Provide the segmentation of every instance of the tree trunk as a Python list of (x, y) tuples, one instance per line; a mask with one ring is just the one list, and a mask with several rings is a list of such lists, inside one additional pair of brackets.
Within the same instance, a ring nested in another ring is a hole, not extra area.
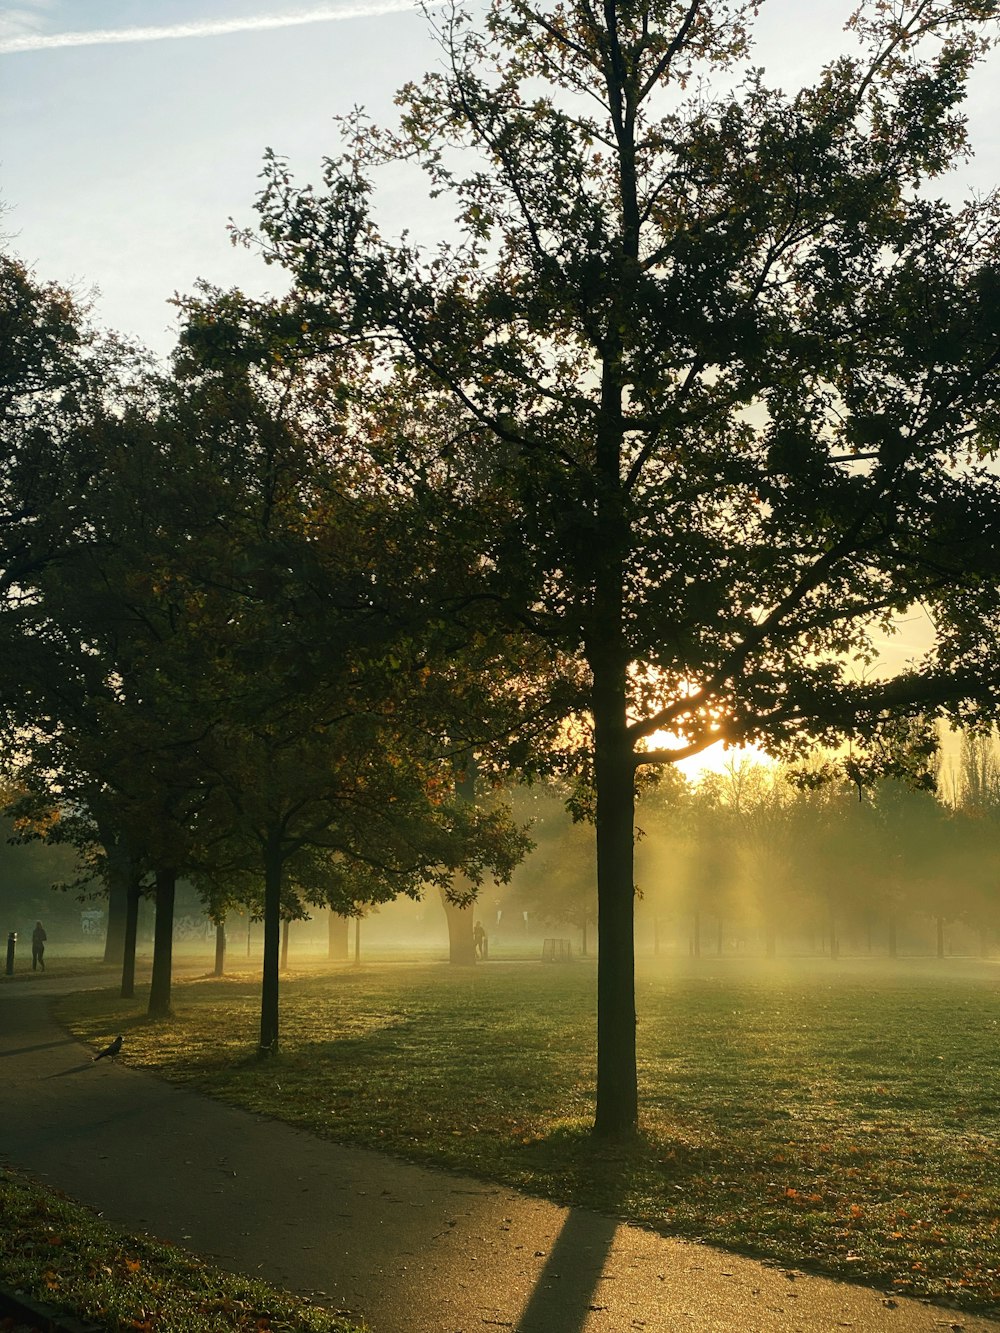
[(132, 862), (129, 853), (120, 840), (109, 837), (103, 843), (107, 857), (108, 875), (108, 917), (103, 962), (107, 964), (123, 966), (124, 960)]
[(588, 921), (584, 917), (581, 927), (582, 932), (581, 949), (581, 957), (588, 957)]
[(213, 974), (216, 978), (224, 975), (226, 944), (226, 930), (225, 921), (218, 921), (216, 925), (215, 946), (215, 957)]
[(268, 836), (264, 851), (264, 926), (260, 1034), (258, 1053), (261, 1057), (276, 1053), (278, 1048), (279, 1028), (279, 956), (281, 921), (280, 915), (283, 862), (280, 840), (275, 832)]
[(164, 1017), (170, 1015), (172, 970), (172, 944), (176, 887), (176, 872), (172, 867), (156, 871), (156, 900), (153, 961), (148, 1010), (149, 1017)]
[(359, 914), (354, 920), (354, 966), (360, 966), (360, 946), (361, 918)]
[(618, 662), (592, 653), (593, 694), (598, 902), (597, 1099), (594, 1133), (606, 1137), (626, 1137), (636, 1132), (638, 1115), (634, 979), (634, 765), (631, 740), (627, 731), (624, 657)]
[(134, 875), (129, 885), (126, 905), (127, 909), (124, 935), (120, 997), (124, 999), (134, 998), (135, 988), (135, 961), (139, 907), (141, 892), (138, 876)]
[(328, 961), (345, 961), (349, 956), (349, 919), (331, 910), (328, 916)]
[(474, 922), (475, 907), (471, 902), (464, 906), (460, 906), (449, 899), (443, 886), (438, 887), (447, 922), (449, 938), (449, 962), (458, 965), (471, 965), (475, 963)]
[(284, 972), (288, 970), (288, 951), (289, 941), (290, 919), (286, 917), (282, 923), (280, 960), (280, 970)]

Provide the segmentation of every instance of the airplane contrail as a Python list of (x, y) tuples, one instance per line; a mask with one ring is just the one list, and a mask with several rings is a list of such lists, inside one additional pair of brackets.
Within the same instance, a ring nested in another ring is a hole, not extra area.
[(0, 55), (63, 48), (225, 35), (234, 33), (264, 30), (382, 15), (415, 9), (419, 0), (362, 0), (358, 3), (334, 7), (326, 7), (279, 15), (268, 15), (212, 21), (200, 21), (172, 25), (40, 34), (28, 34), (0, 39)]

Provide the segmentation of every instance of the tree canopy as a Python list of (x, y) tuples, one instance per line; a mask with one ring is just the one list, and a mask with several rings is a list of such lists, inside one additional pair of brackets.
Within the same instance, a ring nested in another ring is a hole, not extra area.
[[(257, 240), (268, 260), (289, 269), (304, 355), (365, 348), (367, 375), (400, 385), (419, 407), (396, 467), (419, 490), (432, 472), (420, 420), (440, 414), (437, 468), (458, 458), (462, 481), (451, 494), (457, 532), (475, 533), (482, 599), (496, 619), (552, 644), (582, 668), (566, 709), (587, 732), (596, 803), (600, 943), (597, 1130), (616, 1135), (636, 1126), (632, 917), (633, 779), (638, 768), (695, 754), (720, 737), (794, 750), (875, 725), (888, 709), (951, 703), (994, 706), (998, 480), (986, 464), (997, 443), (1000, 358), (998, 212), (994, 195), (953, 208), (935, 196), (932, 182), (966, 151), (962, 103), (969, 71), (989, 46), (997, 7), (989, 0), (864, 3), (850, 21), (845, 45), (812, 85), (787, 93), (752, 66), (753, 5), (687, 0), (545, 5), (493, 3), (481, 28), (461, 9), (441, 20), (442, 67), (400, 91), (398, 128), (373, 127), (358, 113), (343, 123), (344, 150), (326, 162), (322, 187), (297, 187), (280, 157), (268, 157)], [(459, 234), (430, 249), (380, 233), (375, 204), (380, 173), (404, 161), (421, 163), (432, 195), (450, 201)], [(918, 598), (936, 607), (943, 633), (923, 672), (891, 682), (851, 679), (845, 659), (873, 660), (872, 634)]]

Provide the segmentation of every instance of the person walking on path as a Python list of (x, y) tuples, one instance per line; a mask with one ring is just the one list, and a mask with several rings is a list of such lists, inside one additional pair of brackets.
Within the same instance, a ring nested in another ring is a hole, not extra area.
[(39, 966), (44, 973), (45, 970), (44, 958), (45, 944), (47, 934), (41, 922), (37, 921), (32, 934), (32, 969), (37, 970)]

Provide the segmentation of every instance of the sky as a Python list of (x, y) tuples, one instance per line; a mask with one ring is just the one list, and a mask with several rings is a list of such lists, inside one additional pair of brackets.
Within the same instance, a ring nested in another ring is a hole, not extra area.
[[(274, 289), (275, 275), (251, 253), (231, 246), (226, 224), (250, 225), (264, 150), (269, 146), (287, 159), (298, 181), (318, 180), (322, 157), (337, 152), (335, 117), (363, 105), (376, 121), (392, 120), (394, 91), (438, 60), (426, 17), (406, 0), (343, 0), (319, 5), (303, 0), (34, 0), (16, 0), (0, 17), (0, 200), (7, 209), (0, 222), (10, 247), (44, 279), (58, 281), (95, 298), (96, 319), (165, 355), (174, 341), (175, 313), (168, 300), (203, 278), (224, 287), (238, 284), (255, 296)], [(771, 81), (790, 89), (808, 81), (843, 44), (841, 29), (852, 7), (847, 0), (762, 0), (755, 55)], [(1000, 62), (996, 54), (975, 79), (968, 110), (977, 157), (939, 187), (956, 198), (1000, 184)], [(390, 235), (408, 227), (429, 238), (441, 218), (402, 173), (384, 184), (381, 218)], [(911, 657), (927, 642), (929, 629), (918, 612), (907, 618), (892, 649), (893, 661)]]
[[(345, 0), (317, 5), (305, 0), (45, 0), (16, 0), (0, 17), (0, 198), (8, 209), (0, 224), (14, 250), (44, 277), (97, 293), (97, 318), (164, 354), (173, 342), (172, 293), (189, 291), (198, 277), (262, 294), (276, 279), (252, 254), (231, 247), (226, 222), (250, 223), (263, 152), (269, 146), (287, 158), (299, 180), (317, 179), (323, 154), (337, 151), (335, 117), (361, 104), (379, 121), (392, 118), (394, 90), (433, 65), (438, 57), (425, 18), (408, 0)], [(809, 79), (842, 43), (840, 30), (851, 6), (844, 0), (763, 0), (755, 59), (785, 88)], [(977, 81), (970, 109), (978, 161), (962, 167), (952, 187), (985, 189), (1000, 180), (1000, 81), (997, 58)], [(434, 225), (431, 206), (422, 204), (413, 180), (400, 177), (382, 195), (388, 230)]]

